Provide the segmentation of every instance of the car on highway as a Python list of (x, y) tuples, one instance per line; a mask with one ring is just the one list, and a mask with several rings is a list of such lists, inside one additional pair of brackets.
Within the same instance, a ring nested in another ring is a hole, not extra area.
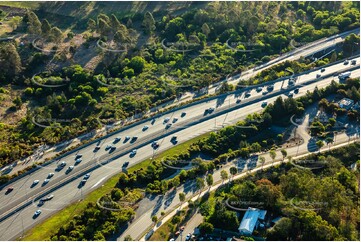
[(267, 106), (267, 102), (265, 100), (263, 103), (262, 101), (261, 107), (263, 107), (263, 108)]
[(181, 115), (182, 119), (185, 115), (186, 117), (186, 112), (182, 112)]
[(168, 123), (170, 119), (170, 117), (166, 117), (163, 122), (164, 123)]
[(75, 160), (82, 157), (84, 155), (80, 154), (77, 154), (75, 158)]
[(52, 194), (44, 198), (42, 198), (38, 201), (40, 202), (43, 202), (48, 201), (52, 199), (53, 199), (54, 195)]
[(288, 86), (294, 86), (295, 84), (295, 80), (293, 79), (289, 79)]
[(38, 217), (41, 213), (41, 210), (36, 210), (33, 216), (33, 218), (34, 218)]
[(121, 139), (121, 137), (116, 137), (113, 142), (114, 144), (120, 141)]
[(293, 97), (294, 95), (294, 93), (292, 91), (288, 93), (288, 97)]
[(263, 90), (262, 95), (264, 95), (268, 94), (268, 91), (264, 91)]
[(178, 118), (177, 117), (173, 118), (172, 124), (173, 123), (174, 123), (178, 121)]
[(34, 186), (38, 184), (39, 182), (39, 180), (34, 180), (32, 184)]
[(43, 186), (47, 184), (48, 182), (49, 184), (50, 179), (45, 179), (43, 182), (42, 186), (43, 184)]
[(267, 88), (268, 91), (272, 91), (274, 89), (274, 85), (268, 85)]
[(81, 161), (82, 163), (82, 159), (81, 158), (77, 158), (79, 159), (76, 159), (75, 164), (76, 165), (80, 163)]
[(251, 92), (249, 91), (248, 90), (245, 94), (246, 99), (247, 98), (251, 96)]
[(256, 90), (257, 92), (261, 92), (263, 89), (263, 87), (257, 87)]
[(171, 123), (167, 123), (165, 127), (165, 129), (169, 129), (172, 125)]
[(49, 179), (53, 177), (54, 175), (54, 173), (49, 173), (47, 177)]
[(108, 144), (105, 149), (106, 151), (110, 149), (111, 149), (112, 145), (110, 145)]
[(87, 181), (87, 179), (82, 179), (78, 187), (80, 188), (81, 186), (82, 188), (83, 184), (84, 186)]
[(295, 88), (297, 89), (294, 89), (294, 93), (297, 94), (299, 93), (299, 88)]
[(178, 141), (177, 140), (177, 136), (173, 136), (170, 140), (170, 142), (174, 144), (175, 145)]
[(130, 139), (130, 136), (126, 136), (124, 141), (126, 141)]
[(60, 168), (62, 168), (66, 166), (66, 162), (65, 161), (61, 161), (61, 163), (57, 166)]
[(132, 137), (130, 142), (133, 143), (139, 138), (137, 136), (133, 136), (135, 137)]
[(155, 141), (153, 143), (152, 141), (151, 147), (154, 149), (158, 149), (159, 147), (159, 143)]
[(70, 173), (74, 168), (74, 166), (69, 166), (66, 172), (66, 173)]
[(14, 188), (12, 187), (8, 187), (6, 190), (5, 194), (7, 194), (14, 190)]
[(111, 146), (110, 150), (109, 148), (109, 153), (112, 153), (116, 148), (116, 146)]
[(85, 180), (89, 179), (90, 175), (90, 173), (86, 173), (88, 174), (84, 175), (83, 179), (85, 179)]
[(349, 64), (349, 60), (345, 60), (344, 63), (344, 65), (348, 65)]
[(150, 126), (146, 125), (142, 128), (142, 131), (146, 131), (149, 127)]
[(325, 70), (325, 68), (323, 68), (322, 67), (321, 72), (324, 72)]
[(321, 76), (322, 75), (318, 73), (317, 75), (316, 73), (316, 78), (320, 78)]
[(122, 168), (124, 168), (128, 167), (129, 163), (128, 161), (126, 162), (122, 165)]
[(100, 146), (98, 145), (94, 148), (94, 152), (97, 152), (100, 148)]
[(351, 63), (351, 65), (356, 65), (357, 61), (356, 60), (352, 60)]
[(133, 149), (130, 154), (131, 157), (135, 156), (137, 152), (137, 150), (135, 149)]

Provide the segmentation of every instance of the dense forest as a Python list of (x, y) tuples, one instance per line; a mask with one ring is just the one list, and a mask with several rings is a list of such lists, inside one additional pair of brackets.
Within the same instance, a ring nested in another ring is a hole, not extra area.
[[(202, 88), (223, 78), (229, 74), (238, 73), (269, 60), (294, 48), (292, 43), (306, 44), (314, 40), (359, 27), (359, 2), (213, 2), (177, 15), (165, 13), (161, 16), (146, 12), (142, 17), (138, 14), (125, 17), (116, 14), (100, 14), (95, 18), (90, 18), (61, 29), (43, 17), (45, 7), (40, 11), (27, 11), (22, 17), (10, 21), (15, 34), (27, 34), (20, 43), (14, 40), (0, 43), (0, 64), (3, 68), (1, 74), (0, 100), (4, 101), (7, 117), (17, 116), (17, 122), (5, 119), (0, 122), (0, 163), (3, 165), (32, 153), (35, 148), (42, 144), (51, 145), (100, 127), (97, 117), (104, 123), (109, 123), (148, 111), (151, 107), (176, 97), (187, 91), (198, 92)], [(354, 54), (359, 42), (359, 36), (350, 36), (343, 48), (333, 57), (327, 57), (312, 64), (306, 59), (299, 70), (310, 68)], [(79, 56), (85, 53), (92, 53), (101, 60), (91, 68), (77, 62)], [(260, 76), (264, 82), (286, 74), (281, 69)], [(44, 124), (50, 126), (46, 128), (39, 127), (32, 121), (34, 117), (38, 120), (55, 120)], [(32, 41), (37, 41), (37, 48), (49, 48), (50, 52), (40, 52), (33, 46)], [(121, 50), (121, 52), (104, 51), (104, 49)], [(292, 68), (297, 69), (296, 64), (291, 64)], [(5, 9), (0, 16), (4, 16)]]

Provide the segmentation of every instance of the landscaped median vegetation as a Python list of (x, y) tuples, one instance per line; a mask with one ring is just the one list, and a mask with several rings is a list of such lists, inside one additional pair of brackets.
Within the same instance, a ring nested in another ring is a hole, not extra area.
[[(136, 203), (141, 197), (138, 193), (140, 188), (151, 194), (164, 194), (171, 189), (176, 188), (187, 181), (196, 180), (197, 189), (205, 188), (205, 183), (202, 177), (221, 167), (236, 158), (248, 159), (252, 154), (269, 151), (271, 157), (274, 161), (276, 157), (275, 152), (284, 142), (284, 133), (278, 133), (269, 129), (273, 126), (283, 126), (283, 130), (292, 124), (290, 120), (292, 116), (297, 115), (301, 117), (307, 107), (331, 95), (339, 99), (344, 97), (355, 98), (353, 90), (359, 93), (359, 79), (348, 79), (345, 84), (339, 84), (335, 82), (323, 89), (316, 89), (297, 99), (279, 97), (273, 104), (269, 104), (265, 110), (259, 114), (255, 113), (234, 125), (226, 127), (216, 132), (212, 132), (188, 141), (160, 154), (153, 159), (145, 161), (110, 179), (105, 186), (92, 193), (80, 203), (67, 208), (37, 227), (30, 231), (28, 239), (42, 240), (51, 238), (55, 240), (81, 240), (95, 236), (99, 239), (108, 239), (126, 223), (132, 219), (133, 208), (136, 208)], [(103, 224), (99, 227), (87, 226), (85, 218), (94, 218), (94, 224)], [(232, 176), (241, 171), (240, 167), (232, 167), (228, 170)], [(213, 184), (212, 175), (208, 174), (206, 181), (209, 186)], [(225, 221), (238, 221), (234, 215), (226, 215), (231, 217)], [(320, 135), (318, 139), (323, 143), (327, 135)], [(341, 107), (334, 111), (346, 116)], [(214, 221), (216, 226), (220, 218), (215, 217), (209, 221)], [(228, 223), (229, 227), (223, 229), (234, 230), (234, 225)], [(55, 217), (64, 222), (58, 222), (51, 223)], [(223, 180), (230, 176), (226, 173), (221, 175)], [(222, 203), (220, 206), (216, 211), (224, 211)], [(287, 158), (287, 152), (283, 150), (283, 159)], [(103, 203), (97, 204), (98, 199), (106, 204), (106, 209)], [(279, 118), (279, 113), (283, 113), (283, 117)], [(117, 210), (109, 212), (108, 208)], [(126, 202), (129, 206), (121, 206)], [(104, 216), (96, 216), (96, 214), (104, 214)], [(327, 129), (332, 131), (332, 125)], [(126, 196), (131, 200), (125, 200)], [(343, 161), (343, 156), (339, 159)], [(353, 161), (354, 157), (348, 161)], [(170, 166), (180, 168), (175, 169)]]
[[(204, 87), (223, 79), (229, 74), (238, 73), (268, 61), (295, 48), (315, 40), (359, 27), (359, 2), (238, 2), (193, 3), (179, 15), (162, 6), (155, 12), (112, 12), (115, 3), (77, 3), (76, 9), (89, 9), (89, 15), (75, 11), (72, 3), (60, 2), (31, 4), (32, 11), (4, 8), (1, 5), (21, 6), (21, 3), (0, 3), (0, 19), (11, 31), (7, 35), (19, 38), (0, 43), (0, 65), (2, 69), (0, 76), (0, 99), (5, 104), (0, 113), (4, 118), (0, 124), (0, 165), (4, 166), (14, 161), (31, 155), (34, 149), (43, 144), (52, 145), (88, 132), (100, 127), (98, 118), (105, 124), (128, 118), (136, 114), (143, 114), (153, 107), (170, 100), (188, 91), (205, 94)], [(357, 36), (352, 36), (343, 47), (337, 50), (337, 58), (346, 58), (359, 50)], [(295, 71), (322, 65), (336, 59), (328, 56), (311, 64), (312, 60), (301, 60), (302, 64), (291, 63), (290, 67)], [(289, 63), (259, 77), (266, 81), (286, 74), (282, 67), (288, 67)], [(48, 128), (38, 127), (33, 120), (48, 120), (41, 123)], [(18, 18), (6, 19), (9, 13), (15, 14)], [(220, 92), (229, 91), (232, 87), (221, 87)]]

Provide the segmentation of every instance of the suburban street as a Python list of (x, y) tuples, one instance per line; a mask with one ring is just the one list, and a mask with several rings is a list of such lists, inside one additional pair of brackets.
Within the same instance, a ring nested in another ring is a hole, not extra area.
[[(246, 98), (243, 91), (219, 98), (204, 101), (200, 103), (182, 108), (159, 117), (153, 121), (143, 121), (122, 131), (105, 138), (100, 139), (100, 149), (95, 152), (96, 143), (87, 146), (76, 152), (71, 153), (60, 160), (44, 167), (12, 183), (14, 191), (7, 195), (1, 195), (0, 201), (3, 205), (0, 211), (0, 240), (10, 240), (19, 237), (28, 229), (70, 204), (83, 198), (86, 194), (100, 186), (109, 178), (122, 170), (125, 163), (129, 162), (128, 167), (136, 164), (148, 158), (173, 146), (169, 139), (176, 134), (179, 144), (192, 138), (227, 125), (233, 124), (250, 114), (262, 110), (262, 102), (272, 103), (280, 95), (286, 98), (290, 89), (287, 85), (287, 80), (275, 83), (273, 92), (265, 94), (252, 89), (250, 97)], [(320, 78), (315, 82), (307, 85), (307, 82), (314, 80), (319, 70), (310, 72), (298, 77), (296, 83), (300, 90), (294, 97), (302, 96), (308, 90), (312, 91), (316, 86), (320, 88), (329, 85), (332, 80), (338, 81), (338, 78), (331, 75), (335, 72), (342, 72), (354, 68), (352, 72), (353, 77), (359, 76), (359, 58), (354, 58), (358, 61), (357, 66), (345, 65), (341, 63), (327, 67), (321, 76), (331, 76), (324, 79)], [(144, 213), (141, 220), (135, 220), (124, 235), (131, 234), (133, 238), (139, 236), (140, 228), (146, 228), (147, 219), (153, 212)], [(38, 200), (48, 194), (54, 194), (54, 199), (41, 206), (42, 214), (34, 220), (32, 216), (37, 208)], [(302, 146), (289, 148), (288, 153), (293, 156), (309, 152), (313, 145), (306, 142)], [(83, 175), (93, 168), (90, 177), (84, 186), (77, 188)], [(337, 136), (337, 144), (348, 142), (350, 135)], [(54, 170), (61, 161), (65, 161), (67, 166), (59, 171)], [(150, 144), (154, 140), (160, 144), (160, 148), (154, 151)], [(215, 109), (213, 113), (204, 116), (204, 111), (211, 106)], [(117, 147), (112, 153), (104, 149), (108, 144)], [(75, 158), (77, 154), (82, 154), (82, 161), (75, 166)], [(51, 171), (54, 175), (47, 184), (42, 183)], [(170, 128), (165, 129), (164, 118), (169, 118), (169, 123), (173, 123)], [(134, 157), (130, 157), (129, 152), (136, 148), (137, 152)], [(69, 165), (74, 165), (75, 169), (66, 174)], [(177, 204), (178, 195), (172, 198), (172, 203)], [(33, 180), (39, 180), (39, 184), (32, 187)], [(219, 174), (215, 171), (214, 180), (219, 180)], [(113, 144), (115, 137), (121, 137), (120, 141)], [(131, 144), (131, 139), (136, 136), (138, 138)], [(270, 158), (266, 156), (266, 162), (270, 162)], [(168, 209), (174, 207), (169, 204)], [(186, 116), (181, 117), (184, 111)], [(179, 118), (174, 123), (174, 118)], [(147, 130), (143, 127), (147, 125)], [(130, 139), (126, 140), (127, 135)], [(278, 152), (277, 157), (281, 156)]]

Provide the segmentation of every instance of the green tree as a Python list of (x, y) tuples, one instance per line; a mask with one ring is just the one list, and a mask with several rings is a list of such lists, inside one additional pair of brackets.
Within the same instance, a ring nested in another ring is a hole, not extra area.
[(181, 192), (183, 193), (179, 193), (179, 199), (181, 202), (182, 204), (184, 202), (186, 197), (185, 194), (186, 193)]
[(324, 142), (322, 140), (318, 140), (316, 143), (318, 149), (320, 152), (320, 149), (324, 146)]
[(265, 157), (261, 156), (257, 157), (260, 159), (258, 159), (262, 166), (262, 170), (265, 163)]
[(153, 217), (152, 215), (152, 222), (156, 224), (158, 222), (158, 218), (155, 214)]
[(4, 75), (3, 77), (9, 77), (11, 78), (16, 76), (21, 72), (22, 68), (21, 60), (19, 55), (14, 45), (9, 43), (10, 44), (0, 45), (0, 65), (1, 67), (0, 78)]
[(51, 40), (55, 42), (55, 43), (59, 43), (62, 42), (63, 38), (63, 34), (61, 30), (59, 28), (55, 27), (53, 27), (50, 32)]
[(48, 36), (49, 36), (51, 30), (51, 26), (47, 19), (44, 19), (41, 24), (41, 28), (43, 36), (47, 37)]
[(207, 23), (205, 23), (203, 24), (201, 30), (202, 28), (202, 33), (208, 37), (208, 36), (210, 33), (210, 29)]
[(213, 175), (212, 174), (208, 174), (206, 178), (206, 182), (209, 187), (212, 186), (213, 182)]
[(21, 17), (19, 16), (14, 16), (10, 19), (9, 24), (9, 25), (12, 29), (13, 30), (14, 30), (18, 27), (21, 22)]
[(96, 21), (90, 18), (87, 23), (87, 28), (92, 31), (95, 31), (97, 26)]
[(132, 237), (130, 235), (126, 235), (128, 236), (125, 236), (124, 241), (133, 241)]
[(149, 34), (150, 34), (154, 32), (156, 28), (155, 23), (155, 21), (152, 14), (149, 11), (144, 14), (144, 18), (142, 24), (142, 25), (145, 29), (145, 32)]
[(232, 177), (237, 174), (237, 168), (236, 167), (232, 167), (229, 169), (231, 176), (232, 174)]
[(287, 151), (284, 149), (282, 149), (280, 150), (283, 157), (283, 161), (287, 156)]
[(213, 225), (210, 223), (206, 222), (202, 222), (199, 226), (199, 230), (202, 235), (209, 234), (213, 233), (214, 229)]
[(28, 33), (33, 34), (41, 34), (41, 26), (42, 26), (40, 21), (39, 20), (37, 16), (34, 12), (31, 11), (27, 12), (26, 17), (27, 21), (27, 29)]
[(205, 185), (204, 180), (202, 178), (198, 177), (196, 180), (196, 185), (197, 189), (201, 191), (204, 187)]
[(146, 62), (143, 57), (139, 56), (136, 56), (132, 58), (129, 64), (129, 65), (135, 72), (136, 73), (141, 73), (144, 67)]
[(228, 174), (226, 170), (222, 170), (220, 174), (221, 174), (222, 184), (224, 181), (225, 180), (228, 178)]
[(274, 163), (276, 156), (277, 155), (275, 150), (273, 149), (272, 148), (269, 152), (269, 154), (272, 160), (272, 163)]

